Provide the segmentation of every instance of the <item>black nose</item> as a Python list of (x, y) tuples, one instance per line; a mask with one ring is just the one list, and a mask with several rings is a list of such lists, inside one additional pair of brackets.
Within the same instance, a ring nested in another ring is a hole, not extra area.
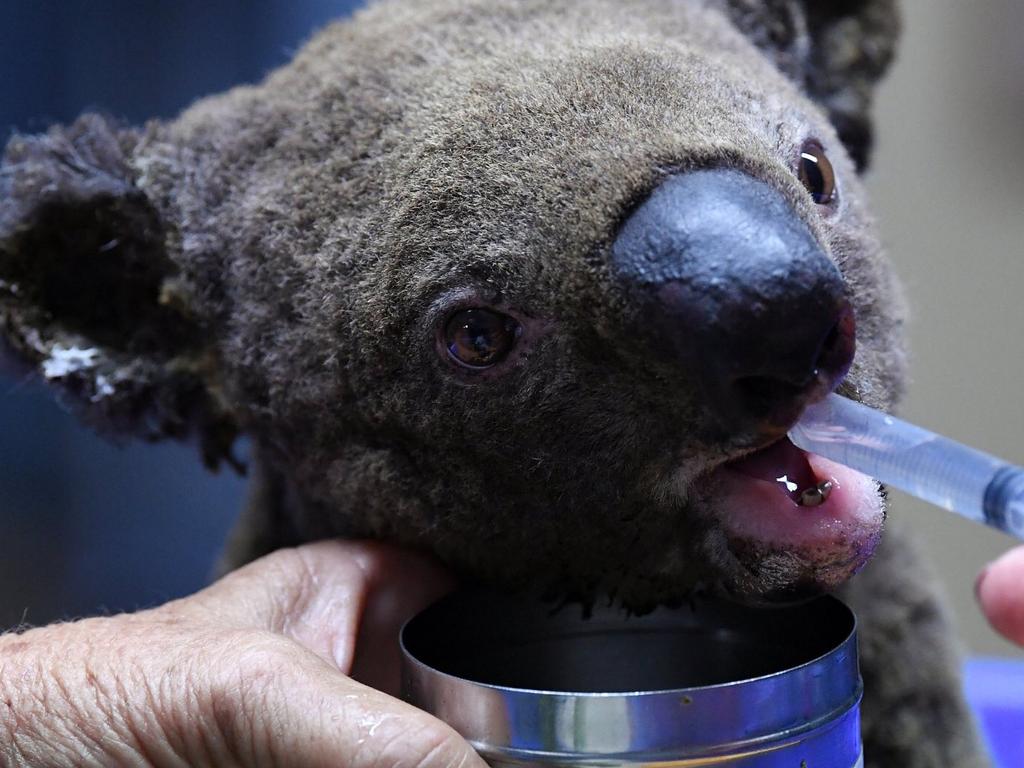
[(683, 366), (688, 379), (695, 381), (720, 424), (727, 429), (789, 426), (809, 399), (831, 390), (848, 371), (854, 352), (854, 319), (841, 274), (781, 193), (765, 183), (737, 170), (701, 170), (668, 177), (626, 220), (613, 246), (613, 266), (630, 294), (638, 334), (658, 356)]

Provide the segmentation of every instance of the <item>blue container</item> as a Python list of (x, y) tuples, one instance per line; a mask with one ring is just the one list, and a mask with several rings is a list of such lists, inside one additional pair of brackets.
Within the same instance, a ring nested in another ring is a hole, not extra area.
[(1008, 659), (972, 659), (965, 664), (964, 673), (965, 693), (978, 718), (995, 767), (1002, 768), (1021, 768), (1024, 764), (1024, 661)]
[(703, 601), (694, 608), (663, 609), (639, 618), (605, 607), (584, 618), (578, 606), (553, 611), (551, 605), (476, 592), (452, 595), (411, 620), (402, 631), (405, 699), (454, 726), (494, 768), (541, 766), (634, 766), (748, 768), (854, 768), (863, 764), (859, 711), (862, 687), (858, 669), (854, 615), (840, 601), (827, 597), (799, 606), (763, 611)]

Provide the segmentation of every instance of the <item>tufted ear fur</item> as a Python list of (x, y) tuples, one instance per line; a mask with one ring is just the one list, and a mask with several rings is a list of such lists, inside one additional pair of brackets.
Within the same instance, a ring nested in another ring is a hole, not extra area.
[(7, 146), (0, 171), (0, 345), (55, 385), (86, 421), (108, 434), (137, 436), (149, 440), (198, 436), (206, 462), (212, 466), (229, 456), (236, 429), (211, 380), (213, 374), (212, 353), (201, 323), (189, 314), (176, 267), (165, 250), (169, 234), (154, 205), (136, 185), (130, 157), (139, 135), (96, 115), (85, 115), (68, 128), (56, 127), (40, 136), (14, 136)]
[(885, 72), (892, 60), (900, 26), (896, 0), (726, 0), (735, 24), (776, 62), (778, 66), (824, 108), (859, 169), (866, 168), (872, 144), (870, 109), (875, 85)]

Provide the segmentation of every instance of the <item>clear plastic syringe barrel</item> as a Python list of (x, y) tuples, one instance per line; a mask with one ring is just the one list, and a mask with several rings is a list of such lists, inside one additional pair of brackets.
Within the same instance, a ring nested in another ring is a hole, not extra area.
[(809, 408), (789, 433), (790, 440), (802, 449), (828, 458), (953, 512), (1024, 539), (1024, 470), (999, 459), (930, 432), (858, 403), (833, 394)]

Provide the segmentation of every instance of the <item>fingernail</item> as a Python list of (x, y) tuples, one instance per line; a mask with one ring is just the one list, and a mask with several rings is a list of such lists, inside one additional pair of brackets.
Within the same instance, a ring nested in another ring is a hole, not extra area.
[(992, 565), (986, 565), (980, 572), (977, 577), (974, 584), (974, 593), (977, 600), (980, 601), (981, 597), (981, 591), (983, 583), (990, 571)]

